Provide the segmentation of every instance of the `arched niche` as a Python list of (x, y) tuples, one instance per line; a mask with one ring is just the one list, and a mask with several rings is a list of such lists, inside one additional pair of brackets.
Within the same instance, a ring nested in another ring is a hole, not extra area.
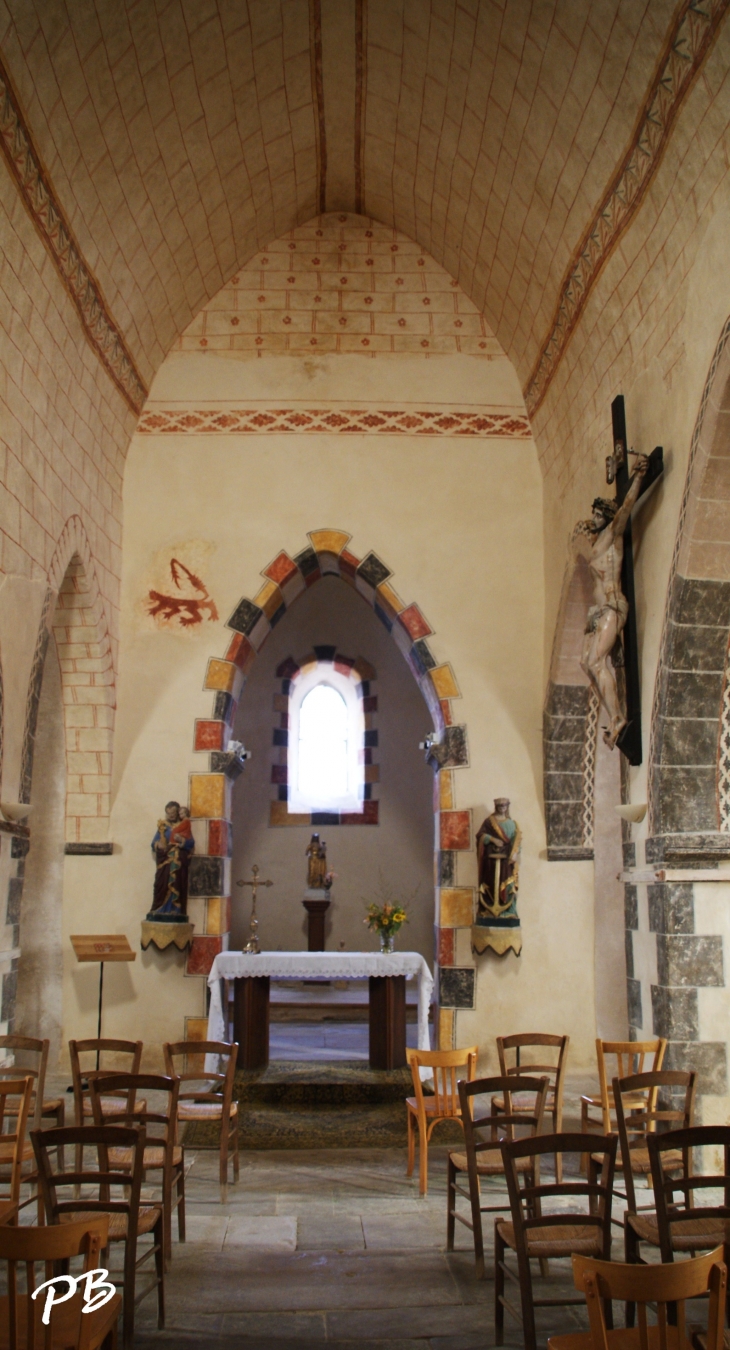
[(710, 367), (694, 429), (671, 572), (653, 706), (649, 764), (649, 837), (646, 848), (646, 862), (730, 854), (730, 686), (728, 678), (728, 645), (730, 638), (730, 342), (730, 319), (724, 326)]
[[(253, 754), (232, 793), (232, 876), (249, 877), (254, 862), (270, 877), (273, 865), (279, 884), (265, 893), (259, 907), (259, 931), (265, 948), (291, 950), (302, 946), (306, 915), (301, 903), (306, 883), (305, 847), (316, 829), (327, 842), (328, 866), (336, 872), (328, 921), (328, 945), (355, 950), (376, 944), (363, 928), (366, 901), (396, 900), (406, 904), (411, 918), (401, 940), (433, 961), (433, 773), (419, 747), (431, 720), (419, 689), (395, 645), (373, 611), (350, 588), (327, 576), (320, 585), (307, 591), (274, 630), (254, 666), (240, 697), (233, 733)], [(290, 651), (297, 653), (297, 665), (306, 666), (306, 653), (320, 656), (316, 669), (327, 673), (329, 656), (343, 664), (348, 654), (368, 673), (365, 720), (372, 751), (363, 751), (368, 759), (365, 807), (378, 806), (377, 818), (352, 812), (300, 814), (287, 809), (286, 770), (290, 747), (283, 743), (288, 733), (287, 695)], [(238, 948), (247, 940), (250, 898), (233, 886), (232, 943)]]
[(115, 681), (108, 628), (88, 541), (79, 518), (70, 518), (54, 551), (28, 682), (20, 769), (19, 800), (31, 804), (30, 840), (14, 839), (15, 874), (9, 885), (8, 922), (12, 924), (18, 955), (3, 985), (3, 1020), (11, 1027), (34, 1036), (41, 1026), (51, 1041), (52, 1064), (56, 1062), (61, 1042), (62, 1016), (62, 906), (65, 853), (111, 853), (108, 831), (115, 695)]

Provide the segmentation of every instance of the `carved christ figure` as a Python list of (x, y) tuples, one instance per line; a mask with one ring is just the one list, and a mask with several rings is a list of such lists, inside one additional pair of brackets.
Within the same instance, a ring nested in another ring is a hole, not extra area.
[(588, 610), (581, 660), (581, 666), (595, 690), (608, 717), (608, 724), (603, 731), (603, 740), (612, 750), (627, 721), (621, 708), (613, 664), (609, 660), (610, 654), (625, 625), (628, 614), (628, 603), (621, 589), (621, 574), (624, 549), (623, 536), (648, 467), (648, 457), (639, 454), (636, 468), (622, 504), (599, 497), (593, 501), (591, 520), (578, 522), (571, 541), (574, 555), (587, 559), (592, 579), (594, 604)]

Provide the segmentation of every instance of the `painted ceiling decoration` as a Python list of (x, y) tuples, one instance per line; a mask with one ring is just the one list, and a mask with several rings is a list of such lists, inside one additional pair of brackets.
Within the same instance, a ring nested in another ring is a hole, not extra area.
[(284, 237), (266, 245), (198, 314), (174, 345), (181, 351), (206, 351), (253, 357), (274, 354), (320, 355), (344, 353), (371, 357), (405, 353), (424, 357), (465, 354), (490, 359), (505, 356), (486, 321), (455, 280), (411, 239), (371, 219), (344, 213), (330, 213), (288, 232)]
[[(88, 339), (129, 406), (138, 412), (159, 363), (230, 279), (251, 269), (262, 248), (324, 213), (356, 213), (409, 240), (453, 279), (519, 374), (531, 414), (540, 405), (602, 265), (642, 202), (690, 88), (707, 57), (730, 0), (602, 0), (564, 12), (556, 0), (517, 6), (503, 1), (405, 0), (399, 6), (368, 0), (267, 0), (242, 6), (141, 6), (130, 0), (81, 7), (63, 0), (50, 12), (44, 0), (25, 0), (22, 25), (5, 11), (0, 29), (3, 57), (0, 142), (8, 168), (78, 312)], [(350, 317), (338, 311), (337, 328), (350, 330)]]
[(0, 146), (23, 201), (40, 236), (79, 315), (86, 337), (133, 412), (140, 413), (148, 392), (122, 336), (109, 311), (100, 288), (83, 257), (64, 212), (42, 167), (40, 159), (12, 88), (10, 77), (0, 60)]
[(635, 136), (573, 258), (561, 288), (561, 294), (551, 331), (524, 391), (528, 414), (534, 415), (544, 398), (554, 373), (601, 269), (639, 207), (659, 165), (679, 110), (710, 49), (721, 21), (730, 6), (730, 0), (684, 0), (679, 12), (664, 55), (641, 115)]

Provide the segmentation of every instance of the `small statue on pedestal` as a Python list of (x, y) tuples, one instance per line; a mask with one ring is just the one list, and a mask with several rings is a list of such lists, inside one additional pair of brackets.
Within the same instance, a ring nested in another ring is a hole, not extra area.
[(472, 947), (480, 954), (489, 948), (501, 956), (510, 948), (519, 956), (522, 944), (520, 920), (517, 914), (517, 899), (519, 884), (519, 858), (522, 836), (519, 826), (509, 815), (510, 801), (504, 797), (494, 801), (495, 810), (482, 824), (477, 834), (478, 884), (478, 901), (476, 921), (472, 928)]
[(320, 841), (319, 833), (313, 833), (310, 843), (305, 851), (305, 855), (308, 859), (308, 866), (307, 887), (311, 890), (321, 890), (328, 891), (331, 887), (334, 875), (327, 870), (326, 847), (325, 841)]
[(195, 847), (192, 832), (189, 809), (175, 801), (166, 803), (164, 819), (160, 819), (151, 845), (156, 864), (152, 906), (142, 926), (142, 946), (144, 950), (152, 942), (161, 949), (173, 942), (180, 950), (192, 940), (193, 927), (187, 919), (188, 875), (190, 859)]

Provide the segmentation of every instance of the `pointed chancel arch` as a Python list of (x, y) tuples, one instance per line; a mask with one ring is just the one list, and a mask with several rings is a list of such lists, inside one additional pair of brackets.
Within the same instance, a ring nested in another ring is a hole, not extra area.
[[(455, 853), (471, 848), (471, 810), (456, 809), (453, 770), (468, 764), (467, 726), (453, 721), (452, 701), (461, 695), (450, 663), (438, 663), (428, 643), (433, 631), (416, 603), (405, 604), (394, 588), (391, 570), (373, 551), (360, 560), (349, 550), (350, 534), (337, 528), (311, 531), (308, 546), (294, 556), (282, 550), (263, 571), (264, 583), (253, 599), (241, 598), (227, 623), (233, 634), (224, 655), (209, 659), (204, 687), (213, 693), (212, 717), (195, 721), (194, 751), (209, 753), (209, 770), (190, 774), (190, 806), (196, 838), (196, 853), (190, 868), (190, 895), (206, 899), (206, 934), (194, 937), (188, 961), (188, 974), (207, 974), (217, 953), (226, 948), (230, 918), (231, 788), (242, 766), (235, 754), (227, 751), (238, 704), (248, 674), (270, 632), (300, 595), (326, 575), (335, 576), (355, 590), (372, 608), (401, 651), (422, 694), (433, 721), (434, 739), (430, 761), (438, 772), (435, 813), (437, 959), (440, 965), (454, 965), (454, 929), (471, 925), (474, 897), (469, 888), (455, 888)], [(442, 1010), (438, 1040), (451, 1045), (454, 1021), (452, 1009)]]

